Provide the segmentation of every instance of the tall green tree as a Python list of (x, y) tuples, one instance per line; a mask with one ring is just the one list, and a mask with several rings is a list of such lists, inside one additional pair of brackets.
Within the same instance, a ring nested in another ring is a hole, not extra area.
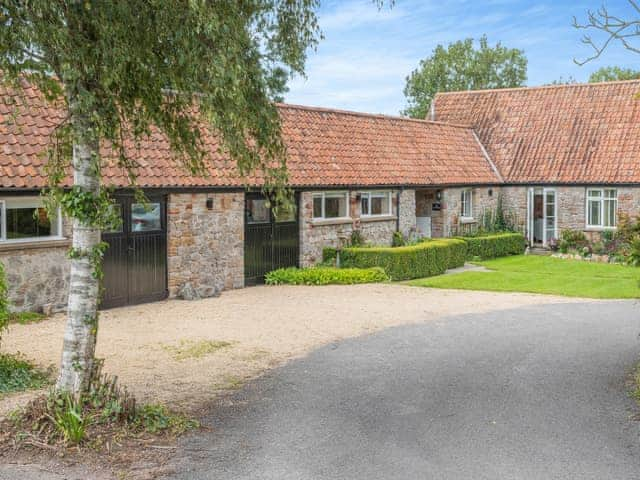
[[(265, 173), (268, 185), (280, 192), (285, 180), (285, 149), (281, 138), (279, 117), (271, 99), (282, 90), (281, 79), (292, 73), (303, 74), (307, 50), (314, 47), (320, 38), (316, 15), (319, 0), (4, 0), (0, 5), (0, 67), (3, 81), (18, 85), (26, 79), (43, 93), (47, 100), (63, 106), (69, 114), (57, 129), (48, 165), (51, 182), (52, 200), (60, 205), (73, 224), (69, 302), (60, 373), (56, 388), (78, 395), (87, 389), (93, 367), (98, 321), (99, 268), (102, 255), (101, 230), (113, 222), (111, 202), (100, 176), (106, 160), (100, 156), (100, 145), (107, 145), (135, 183), (135, 166), (125, 150), (125, 139), (140, 140), (156, 127), (168, 138), (174, 153), (192, 174), (203, 174), (211, 154), (204, 145), (203, 130), (210, 129), (220, 136), (222, 149), (234, 160), (241, 176), (260, 170)], [(58, 187), (68, 172), (73, 176), (73, 188), (64, 190)]]
[(486, 34), (479, 39), (479, 48), (475, 47), (473, 39), (458, 41), (447, 46), (439, 45), (435, 48), (431, 56), (420, 61), (419, 67), (407, 77), (404, 91), (408, 105), (402, 113), (413, 118), (425, 118), (429, 111), (431, 103), (436, 93), (467, 90), (516, 87), (523, 86), (527, 78), (527, 60), (522, 50), (506, 48), (499, 42), (493, 47), (489, 45)]
[(626, 80), (640, 79), (640, 71), (629, 68), (623, 68), (615, 66), (611, 66), (607, 67), (603, 67), (593, 72), (590, 76), (588, 81), (591, 83)]

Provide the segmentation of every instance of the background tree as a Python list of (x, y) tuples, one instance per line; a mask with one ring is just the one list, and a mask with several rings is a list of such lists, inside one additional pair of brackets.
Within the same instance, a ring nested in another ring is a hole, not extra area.
[[(3, 80), (18, 88), (25, 79), (40, 90), (47, 100), (63, 106), (69, 112), (65, 121), (57, 127), (49, 154), (48, 170), (51, 181), (51, 199), (59, 204), (73, 226), (69, 303), (58, 389), (80, 394), (87, 388), (93, 366), (98, 320), (98, 293), (102, 252), (101, 229), (114, 222), (110, 199), (99, 174), (107, 161), (100, 154), (100, 146), (108, 145), (118, 162), (135, 182), (135, 164), (126, 156), (125, 139), (140, 140), (156, 128), (166, 135), (176, 156), (192, 174), (204, 174), (210, 154), (203, 142), (204, 129), (213, 129), (220, 137), (223, 150), (235, 161), (242, 176), (258, 170), (265, 172), (268, 187), (280, 190), (285, 181), (285, 154), (277, 111), (269, 98), (274, 95), (273, 78), (284, 78), (292, 72), (304, 74), (305, 54), (320, 38), (315, 12), (319, 0), (127, 0), (5, 0), (0, 6), (0, 65)], [(58, 185), (70, 173), (73, 177), (73, 189), (62, 190)]]
[(640, 79), (640, 71), (629, 68), (623, 68), (615, 66), (611, 66), (607, 67), (603, 67), (593, 72), (590, 76), (588, 81), (591, 83), (626, 80)]
[(551, 82), (544, 85), (569, 85), (579, 83), (572, 75), (570, 75), (565, 78), (561, 76), (557, 79)]
[(475, 48), (473, 39), (458, 41), (447, 46), (438, 45), (430, 57), (420, 61), (419, 67), (407, 77), (404, 91), (408, 104), (402, 114), (415, 118), (426, 118), (432, 101), (436, 93), (441, 92), (481, 89), (516, 87), (523, 86), (527, 78), (527, 60), (522, 50), (505, 48), (499, 41), (494, 47), (489, 46), (486, 34), (479, 39), (479, 48)]

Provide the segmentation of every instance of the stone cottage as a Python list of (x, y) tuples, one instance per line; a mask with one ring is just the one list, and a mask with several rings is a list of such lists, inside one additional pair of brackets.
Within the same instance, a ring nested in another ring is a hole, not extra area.
[[(290, 184), (295, 193), (297, 211), (276, 217), (259, 190), (246, 190), (232, 163), (218, 152), (216, 136), (206, 138), (212, 152), (208, 177), (192, 177), (173, 160), (167, 140), (155, 133), (129, 152), (138, 165), (138, 184), (150, 199), (147, 207), (136, 202), (121, 170), (113, 166), (103, 169), (104, 181), (114, 187), (123, 222), (121, 230), (102, 233), (109, 246), (105, 258), (105, 308), (175, 297), (194, 298), (216, 295), (222, 290), (260, 283), (265, 273), (280, 266), (309, 266), (320, 260), (323, 246), (336, 246), (347, 241), (355, 229), (369, 242), (390, 245), (394, 231), (409, 235), (440, 237), (475, 227), (484, 212), (495, 207), (498, 196), (516, 216), (531, 245), (545, 246), (565, 228), (578, 228), (592, 235), (616, 228), (618, 213), (640, 214), (640, 106), (634, 96), (640, 89), (640, 81), (440, 94), (436, 98), (428, 121), (292, 105), (278, 105), (287, 149)], [(46, 183), (43, 155), (52, 132), (64, 113), (44, 103), (38, 92), (26, 85), (22, 94), (29, 104), (16, 111), (9, 100), (0, 103), (0, 261), (5, 265), (12, 304), (20, 310), (60, 310), (66, 303), (68, 269), (69, 225), (60, 215), (48, 218), (38, 193)], [(19, 92), (0, 88), (0, 95), (8, 100)]]

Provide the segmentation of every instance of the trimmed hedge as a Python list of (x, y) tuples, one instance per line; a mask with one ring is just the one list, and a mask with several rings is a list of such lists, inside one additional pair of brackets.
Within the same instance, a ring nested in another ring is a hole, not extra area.
[(293, 268), (283, 268), (267, 273), (265, 280), (268, 285), (279, 285), (283, 284), (300, 285), (323, 285), (336, 284), (345, 285), (349, 284), (372, 283), (388, 281), (389, 279), (383, 269), (378, 267), (362, 269), (356, 268), (350, 268), (340, 269), (332, 267), (315, 267), (303, 269)]
[(466, 258), (467, 247), (465, 241), (458, 239), (444, 239), (429, 241), (410, 246), (396, 247), (345, 248), (340, 251), (340, 266), (346, 268), (359, 268), (382, 267), (392, 280), (405, 280), (443, 274), (447, 269), (463, 266)]
[(524, 253), (526, 243), (523, 235), (519, 233), (504, 233), (473, 237), (460, 237), (467, 243), (467, 258), (470, 259), (478, 257), (483, 260), (491, 259), (511, 255), (519, 255)]

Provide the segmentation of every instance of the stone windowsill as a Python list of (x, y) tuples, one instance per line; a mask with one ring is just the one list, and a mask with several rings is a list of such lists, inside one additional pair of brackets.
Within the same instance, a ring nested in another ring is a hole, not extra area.
[(470, 218), (468, 217), (466, 218), (461, 218), (460, 221), (461, 224), (470, 224), (477, 223), (477, 222), (474, 218)]
[(39, 240), (23, 241), (0, 242), (0, 252), (5, 252), (21, 250), (36, 249), (53, 248), (66, 247), (71, 244), (71, 240), (64, 238), (59, 239)]
[(616, 231), (618, 227), (601, 227), (589, 226), (591, 227), (586, 227), (584, 231), (587, 232), (599, 232), (612, 231)]
[(393, 215), (383, 215), (379, 216), (364, 216), (360, 218), (361, 222), (374, 222), (389, 221), (393, 221), (397, 220), (397, 217)]
[(334, 219), (315, 219), (310, 222), (312, 226), (325, 226), (336, 225), (351, 224), (354, 220), (351, 218), (336, 218)]

